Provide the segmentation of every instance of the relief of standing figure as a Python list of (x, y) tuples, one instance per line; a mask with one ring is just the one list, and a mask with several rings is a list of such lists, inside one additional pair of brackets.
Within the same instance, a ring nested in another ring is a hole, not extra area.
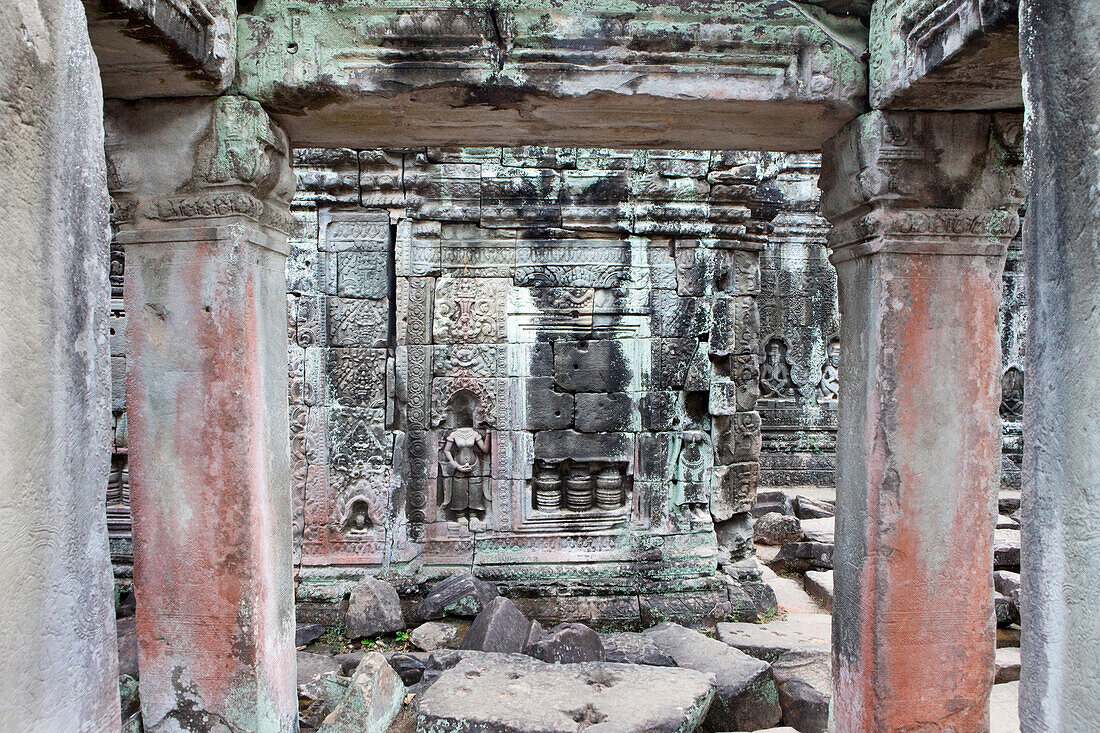
[(485, 477), (482, 468), (483, 458), (489, 454), (489, 435), (469, 426), (456, 427), (447, 435), (442, 453), (446, 465), (450, 470), (450, 474), (443, 477), (444, 493), (442, 506), (456, 522), (474, 529), (479, 529), (484, 519), (488, 498), (485, 492)]
[(709, 521), (709, 494), (707, 482), (710, 452), (710, 438), (704, 430), (690, 429), (679, 433), (674, 437), (673, 454), (675, 458), (673, 482), (679, 491), (675, 501), (686, 518), (692, 521), (703, 522)]

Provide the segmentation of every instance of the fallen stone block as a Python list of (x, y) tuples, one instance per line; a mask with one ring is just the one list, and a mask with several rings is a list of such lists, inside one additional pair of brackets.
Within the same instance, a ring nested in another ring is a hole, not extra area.
[(441, 675), (420, 697), (417, 704), (417, 731), (477, 731), (481, 733), (574, 733), (580, 730), (605, 730), (617, 733), (674, 733), (693, 731), (705, 717), (715, 691), (712, 676), (686, 669), (595, 662), (561, 665), (548, 664), (523, 655), (495, 654), (467, 658)]
[(829, 651), (831, 642), (831, 617), (827, 614), (792, 614), (786, 618), (762, 624), (746, 623), (721, 623), (717, 625), (718, 637), (720, 641), (753, 657), (771, 663), (775, 662), (785, 654), (794, 651)]
[(426, 670), (429, 656), (426, 652), (418, 653), (397, 653), (386, 655), (387, 661), (401, 679), (406, 686), (411, 686), (420, 682)]
[(803, 495), (797, 495), (794, 501), (795, 514), (800, 519), (805, 520), (826, 517), (831, 517), (835, 515), (835, 507), (834, 503), (817, 500)]
[(754, 542), (762, 544), (776, 546), (780, 546), (800, 540), (802, 533), (801, 521), (792, 515), (782, 514), (776, 512), (770, 512), (756, 519), (753, 526)]
[(345, 696), (323, 722), (317, 733), (384, 733), (400, 711), (407, 690), (395, 671), (379, 653), (368, 653), (353, 673)]
[(564, 623), (553, 628), (539, 638), (528, 643), (524, 649), (524, 653), (542, 661), (550, 663), (566, 664), (601, 661), (605, 661), (605, 650), (598, 634), (587, 626), (577, 623)]
[(827, 611), (832, 611), (833, 588), (833, 570), (819, 571), (810, 570), (805, 573), (803, 585), (807, 593)]
[(774, 567), (781, 568), (797, 572), (804, 572), (815, 569), (833, 569), (832, 563), (833, 545), (814, 542), (793, 542), (783, 546), (770, 564)]
[(706, 727), (711, 730), (753, 730), (773, 726), (780, 721), (781, 715), (775, 682), (769, 665), (721, 642), (671, 622), (665, 622), (642, 633), (649, 638), (680, 667), (714, 675), (717, 687), (714, 701), (706, 718)]
[(295, 647), (301, 647), (307, 645), (321, 637), (325, 630), (323, 625), (319, 624), (299, 624), (296, 626), (295, 639)]
[(758, 518), (772, 512), (784, 515), (795, 516), (794, 501), (786, 492), (780, 489), (768, 489), (760, 488), (757, 492), (755, 503), (751, 513), (753, 517)]
[(460, 649), (504, 653), (522, 653), (527, 645), (538, 639), (544, 632), (540, 625), (527, 619), (511, 600), (504, 597), (497, 597), (477, 616), (464, 637)]
[(349, 637), (354, 639), (372, 636), (384, 633), (400, 631), (406, 628), (397, 591), (387, 582), (371, 577), (364, 577), (352, 590), (345, 618), (346, 632)]
[(300, 651), (296, 653), (297, 669), (297, 688), (299, 696), (318, 700), (325, 699), (326, 687), (321, 678), (328, 676), (337, 677), (341, 676), (342, 668), (340, 662), (327, 655)]
[(802, 537), (805, 541), (831, 545), (834, 544), (835, 530), (835, 517), (830, 516), (813, 519), (801, 520), (801, 525)]
[(660, 650), (654, 642), (643, 634), (632, 632), (600, 634), (600, 638), (605, 650), (605, 659), (609, 662), (658, 666), (676, 666), (675, 661), (671, 657)]
[(442, 580), (433, 587), (418, 608), (418, 615), (423, 620), (436, 620), (447, 616), (474, 617), (481, 613), (490, 602), (499, 595), (496, 586), (489, 582), (477, 579), (471, 572), (465, 571)]
[(995, 683), (998, 684), (1016, 681), (1020, 679), (1021, 652), (1019, 647), (1004, 647), (996, 649), (995, 664)]
[(994, 565), (996, 569), (1009, 570), (1019, 572), (1020, 566), (1020, 542), (1021, 534), (1019, 529), (996, 529), (994, 533)]
[(778, 690), (783, 722), (803, 733), (823, 733), (827, 730), (831, 695), (830, 649), (797, 649), (786, 653), (771, 666)]
[(438, 622), (426, 622), (412, 630), (409, 635), (409, 641), (416, 648), (426, 652), (430, 652), (443, 648), (451, 648), (457, 640), (459, 632), (457, 628), (450, 624)]

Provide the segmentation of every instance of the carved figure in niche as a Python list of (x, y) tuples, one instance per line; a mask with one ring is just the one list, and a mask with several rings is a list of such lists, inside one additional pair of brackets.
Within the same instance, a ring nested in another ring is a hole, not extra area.
[(460, 392), (452, 402), (453, 414), (457, 425), (446, 436), (442, 452), (444, 461), (443, 482), (443, 499), (441, 505), (451, 520), (474, 529), (481, 529), (489, 499), (483, 462), (489, 451), (489, 435), (473, 426), (475, 410), (472, 395), (466, 400)]
[(839, 382), (840, 345), (838, 339), (833, 339), (828, 342), (826, 360), (822, 370), (822, 374), (818, 389), (818, 398), (820, 402), (829, 402), (838, 400)]
[(679, 432), (674, 438), (673, 453), (675, 457), (673, 483), (677, 490), (676, 503), (685, 517), (690, 520), (703, 522), (709, 519), (709, 495), (707, 483), (708, 471), (708, 459), (711, 449), (709, 436), (705, 431), (694, 429)]
[(1011, 421), (1022, 421), (1022, 416), (1024, 392), (1024, 376), (1022, 371), (1016, 367), (1010, 367), (1002, 374), (1002, 399), (1000, 409), (1000, 414), (1003, 419)]
[(761, 388), (761, 397), (788, 398), (793, 396), (793, 384), (786, 358), (786, 345), (781, 339), (775, 338), (766, 343), (765, 360), (761, 368), (760, 384)]
[(373, 529), (380, 524), (373, 505), (365, 497), (357, 497), (351, 502), (348, 514), (341, 525), (342, 530), (347, 533), (358, 532), (365, 532)]

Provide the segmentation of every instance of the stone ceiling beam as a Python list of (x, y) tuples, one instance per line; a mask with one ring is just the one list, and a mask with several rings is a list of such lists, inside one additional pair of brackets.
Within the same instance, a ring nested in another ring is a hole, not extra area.
[(238, 22), (241, 93), (264, 104), (299, 146), (453, 145), (460, 144), (591, 146), (791, 150), (814, 149), (865, 108), (867, 70), (862, 59), (867, 31), (858, 19), (831, 16), (816, 8), (735, 0), (657, 6), (640, 3), (531, 2), (411, 8), (385, 3), (333, 4), (268, 0)]
[(83, 0), (88, 20), (89, 32), (98, 61), (105, 99), (137, 99), (155, 97), (181, 97), (214, 95), (226, 90), (235, 73), (235, 38), (236, 4), (231, 0)]
[(946, 111), (969, 111), (1021, 108), (1023, 104), (1018, 46), (1018, 0), (880, 0), (873, 5), (870, 22), (870, 100), (873, 107), (885, 109), (920, 109)]

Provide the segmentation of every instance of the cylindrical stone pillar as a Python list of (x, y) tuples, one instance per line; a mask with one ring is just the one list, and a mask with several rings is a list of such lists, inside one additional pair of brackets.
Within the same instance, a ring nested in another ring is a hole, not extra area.
[(1005, 247), (1018, 228), (1011, 162), (1015, 160), (1018, 120), (981, 115), (871, 114), (854, 122), (824, 148), (823, 211), (835, 226), (829, 236), (838, 278), (842, 321), (833, 620), (834, 725), (845, 733), (933, 730), (988, 731), (995, 641), (992, 575), (1000, 444), (998, 413), (1000, 357), (997, 321)]
[(0, 216), (1, 284), (6, 299), (0, 313), (0, 411), (7, 425), (0, 462), (0, 730), (27, 733), (111, 733), (120, 729), (117, 655), (105, 501), (110, 435), (108, 422), (110, 394), (107, 343), (108, 200), (103, 152), (102, 93), (83, 8), (77, 0), (0, 4), (0, 24), (9, 38), (0, 48), (0, 185), (6, 194)]
[(286, 204), (293, 189), (286, 138), (254, 102), (226, 96), (218, 100), (117, 105), (108, 109), (120, 229), (117, 240), (126, 247), (127, 389), (139, 664), (143, 721), (149, 730), (290, 733), (297, 725), (293, 603), (286, 307), (285, 302)]
[(1024, 419), (1024, 467), (1022, 500), (1021, 677), (1019, 711), (1022, 731), (1064, 732), (1095, 730), (1100, 719), (1100, 424), (1096, 419), (1100, 404), (1100, 308), (1100, 33), (1100, 4), (1092, 0), (1022, 0), (1021, 5), (1021, 39), (1027, 125), (1026, 144), (1029, 202), (1023, 233), (1030, 301)]

